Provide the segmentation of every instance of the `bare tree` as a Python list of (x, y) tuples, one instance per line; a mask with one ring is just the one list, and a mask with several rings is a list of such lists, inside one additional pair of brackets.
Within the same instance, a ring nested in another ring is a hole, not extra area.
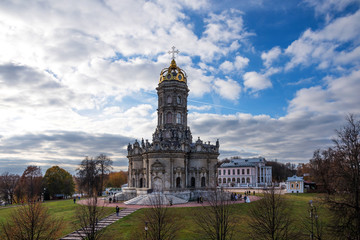
[(9, 220), (0, 224), (0, 228), (2, 229), (2, 234), (1, 239), (14, 240), (24, 239), (35, 240), (46, 240), (57, 239), (61, 234), (61, 232), (64, 226), (62, 219), (57, 219), (53, 217), (49, 214), (48, 210), (42, 203), (32, 200), (28, 204), (17, 207), (10, 215)]
[(20, 178), (20, 176), (15, 174), (11, 174), (7, 172), (4, 172), (0, 177), (0, 191), (2, 195), (4, 200), (10, 204), (12, 204), (14, 200), (14, 194), (16, 186), (17, 185)]
[(35, 199), (36, 200), (40, 199), (40, 197), (43, 191), (42, 184), (42, 177), (41, 168), (37, 166), (35, 166), (29, 165), (25, 170), (20, 178), (15, 190), (15, 194), (17, 199), (17, 202), (27, 201)]
[(77, 170), (77, 175), (79, 183), (80, 188), (81, 188), (89, 195), (87, 196), (91, 196), (93, 195), (93, 191), (97, 191), (99, 188), (98, 184), (99, 176), (99, 170), (97, 166), (97, 161), (92, 158), (86, 157), (85, 158), (81, 163), (78, 169)]
[(142, 238), (148, 240), (171, 240), (176, 239), (177, 233), (181, 226), (177, 222), (177, 217), (169, 211), (167, 204), (168, 203), (165, 197), (162, 193), (154, 193), (149, 196), (149, 204), (153, 207), (144, 209), (143, 224), (144, 222), (146, 231), (140, 233)]
[(99, 220), (105, 216), (104, 206), (98, 206), (98, 199), (95, 193), (94, 196), (88, 199), (86, 204), (82, 205), (78, 205), (76, 211), (76, 218), (80, 221), (76, 225), (78, 235), (83, 239), (91, 240), (95, 240), (102, 239), (103, 234), (105, 230), (99, 230), (97, 225)]
[(102, 190), (103, 192), (104, 183), (104, 179), (107, 174), (110, 173), (110, 172), (112, 168), (112, 160), (104, 154), (100, 154), (96, 159), (98, 168), (99, 169), (100, 179), (100, 184), (99, 188), (100, 194), (98, 195), (101, 195)]
[(310, 161), (310, 173), (313, 177), (313, 179), (317, 184), (320, 189), (318, 190), (323, 191), (324, 191), (329, 194), (330, 194), (334, 193), (333, 178), (334, 175), (336, 170), (334, 168), (334, 151), (331, 147), (326, 150), (321, 151), (320, 149), (319, 149), (315, 151), (313, 157)]
[(303, 218), (302, 224), (306, 233), (306, 234), (303, 239), (308, 239), (309, 234), (310, 235), (310, 239), (313, 240), (319, 240), (324, 239), (324, 222), (320, 219), (322, 219), (319, 213), (320, 204), (316, 203), (311, 200), (309, 203), (307, 216)]
[(290, 239), (296, 239), (293, 234), (294, 234), (292, 227), (292, 221), (290, 217), (290, 210), (288, 202), (284, 198), (281, 194), (276, 192), (275, 188), (271, 188), (264, 192), (264, 197), (258, 201), (253, 203), (250, 209), (249, 215), (250, 217), (249, 226), (251, 230), (250, 235), (251, 239), (267, 239), (271, 240)]
[(331, 230), (335, 236), (351, 239), (360, 239), (360, 121), (355, 119), (354, 115), (349, 115), (347, 118), (347, 123), (344, 127), (337, 131), (337, 138), (333, 140), (335, 144), (333, 157), (334, 159), (334, 163), (332, 167), (335, 169), (333, 179), (332, 189), (335, 194), (327, 195), (326, 201), (330, 209), (333, 216), (332, 219)]
[(223, 191), (223, 189), (217, 190), (215, 189), (206, 195), (206, 203), (209, 205), (203, 205), (194, 212), (194, 218), (195, 222), (200, 228), (199, 234), (201, 239), (220, 240), (227, 240), (232, 239), (234, 232), (235, 228), (234, 227), (236, 222), (235, 215), (233, 210), (233, 206), (230, 201), (230, 197), (228, 192)]

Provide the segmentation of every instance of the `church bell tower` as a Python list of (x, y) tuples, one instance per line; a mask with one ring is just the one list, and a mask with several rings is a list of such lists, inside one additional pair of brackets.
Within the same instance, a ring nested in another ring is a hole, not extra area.
[(153, 141), (160, 141), (166, 144), (179, 145), (183, 142), (191, 143), (192, 139), (190, 130), (187, 125), (187, 99), (189, 90), (187, 84), (187, 76), (185, 72), (177, 66), (174, 55), (179, 52), (173, 47), (173, 50), (168, 52), (172, 54), (172, 60), (170, 66), (161, 70), (158, 87), (156, 88), (158, 96), (158, 122), (157, 127), (153, 136)]

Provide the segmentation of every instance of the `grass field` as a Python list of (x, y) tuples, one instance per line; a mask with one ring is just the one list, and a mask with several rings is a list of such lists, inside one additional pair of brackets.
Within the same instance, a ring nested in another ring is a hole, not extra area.
[[(44, 203), (45, 206), (48, 207), (49, 211), (50, 214), (56, 217), (63, 218), (63, 219), (65, 223), (65, 227), (63, 231), (63, 235), (65, 235), (72, 232), (76, 230), (75, 225), (78, 221), (76, 218), (76, 216), (75, 212), (77, 204), (74, 204), (72, 199), (68, 199), (70, 200), (65, 200), (49, 201)], [(0, 221), (7, 221), (8, 218), (10, 214), (16, 207), (10, 207), (8, 208), (0, 208)], [(114, 209), (112, 208), (105, 208), (105, 214), (108, 215), (112, 213), (114, 213)]]
[[(118, 221), (107, 228), (104, 239), (127, 239), (125, 240), (135, 239), (136, 232), (140, 231), (144, 231), (144, 224), (142, 221), (142, 216), (145, 210), (141, 209), (136, 212)], [(198, 228), (193, 219), (193, 214), (199, 209), (189, 208), (179, 208), (173, 207), (170, 209), (171, 213), (178, 216), (178, 222), (181, 227), (178, 237), (176, 239), (182, 240), (197, 239), (197, 232)], [(291, 211), (295, 222), (296, 228), (302, 232), (302, 218), (308, 216), (308, 212), (309, 200), (315, 200), (321, 195), (315, 194), (289, 194), (285, 197), (291, 202)], [(248, 235), (249, 231), (248, 225), (247, 223), (249, 219), (248, 215), (250, 207), (253, 203), (248, 204), (235, 204), (233, 210), (236, 217), (236, 228), (237, 232), (234, 237), (233, 240), (249, 239)], [(326, 218), (327, 213), (323, 209), (319, 214), (319, 215)]]
[[(140, 209), (134, 213), (118, 221), (106, 228), (103, 239), (119, 239), (126, 240), (135, 239), (135, 237), (139, 231), (144, 231), (144, 224), (142, 220), (144, 209)], [(168, 210), (173, 214), (177, 216), (180, 229), (177, 239), (182, 240), (196, 239), (197, 226), (193, 219), (193, 215), (197, 210), (201, 210), (201, 208), (182, 208), (172, 207)], [(75, 230), (74, 225), (76, 221), (75, 214), (76, 203), (75, 205), (72, 200), (63, 200), (59, 201), (55, 201), (44, 203), (49, 209), (50, 213), (57, 217), (62, 217), (66, 223), (66, 227), (63, 232), (64, 235)], [(297, 227), (302, 232), (302, 218), (309, 215), (307, 214), (309, 200), (315, 200), (321, 195), (315, 194), (289, 194), (285, 196), (291, 204), (291, 212)], [(250, 207), (253, 203), (248, 204), (235, 204), (233, 210), (236, 217), (236, 228), (237, 232), (234, 237), (234, 240), (248, 239), (249, 228), (247, 223), (249, 219), (248, 214)], [(6, 220), (13, 208), (0, 209), (0, 221)], [(321, 218), (327, 218), (327, 212), (323, 209), (319, 214)], [(111, 208), (107, 208), (106, 211), (109, 214), (115, 211)]]

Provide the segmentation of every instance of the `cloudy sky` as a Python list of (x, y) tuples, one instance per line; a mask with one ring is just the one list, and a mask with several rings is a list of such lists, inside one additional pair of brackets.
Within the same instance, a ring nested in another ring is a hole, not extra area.
[(45, 170), (53, 165), (58, 165), (74, 173), (77, 164), (86, 156), (95, 156), (101, 153), (109, 155), (114, 161), (115, 170), (127, 169), (126, 145), (136, 139), (150, 139), (156, 126), (157, 95), (155, 90), (161, 69), (169, 65), (171, 58), (167, 52), (174, 46), (181, 51), (176, 59), (179, 66), (187, 72), (190, 91), (189, 100), (189, 123), (194, 137), (213, 142), (220, 138), (221, 159), (232, 156), (252, 157), (259, 156), (283, 162), (307, 162), (315, 149), (329, 146), (335, 130), (345, 123), (345, 116), (349, 113), (360, 114), (360, 0), (312, 0), (294, 1), (272, 0), (232, 1), (190, 0), (178, 1), (106, 0), (50, 1), (6, 0), (0, 2), (0, 172), (22, 173), (27, 165), (34, 164)]

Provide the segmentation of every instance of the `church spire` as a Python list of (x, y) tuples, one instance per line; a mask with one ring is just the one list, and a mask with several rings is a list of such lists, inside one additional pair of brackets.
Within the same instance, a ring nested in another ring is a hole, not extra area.
[(172, 60), (169, 67), (162, 70), (160, 74), (160, 78), (159, 83), (161, 83), (164, 81), (169, 81), (174, 80), (187, 83), (185, 82), (187, 81), (187, 77), (186, 73), (182, 69), (177, 66), (175, 59), (175, 54), (177, 54), (181, 51), (175, 49), (174, 45), (172, 48), (172, 51), (168, 51), (168, 53), (172, 55), (172, 57), (171, 55)]

